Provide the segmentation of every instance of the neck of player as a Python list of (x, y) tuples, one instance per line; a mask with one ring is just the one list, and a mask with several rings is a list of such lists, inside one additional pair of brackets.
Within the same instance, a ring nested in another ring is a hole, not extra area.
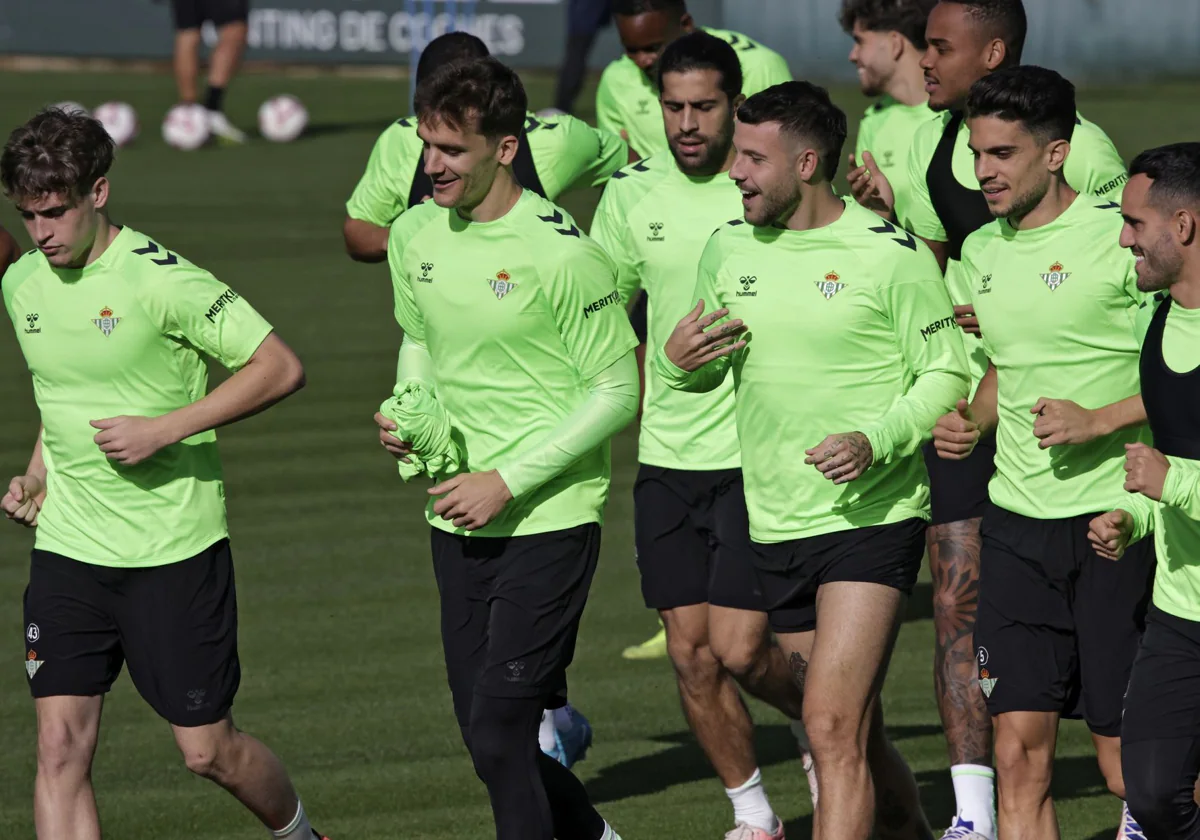
[(845, 211), (845, 204), (833, 191), (828, 181), (815, 184), (802, 184), (800, 201), (790, 213), (785, 213), (780, 222), (787, 230), (804, 231), (825, 227), (837, 221)]
[[(1194, 254), (1191, 259), (1186, 260), (1176, 280), (1169, 288), (1169, 292), (1175, 304), (1185, 309), (1190, 310), (1200, 309), (1200, 261)], [(1197, 249), (1188, 247), (1189, 252)]]
[(513, 208), (521, 196), (523, 189), (516, 180), (510, 167), (501, 167), (487, 192), (480, 201), (472, 206), (461, 206), (457, 208), (459, 214), (464, 218), (474, 222), (484, 223), (494, 221), (503, 217)]
[(82, 254), (69, 267), (73, 269), (81, 269), (93, 263), (100, 258), (120, 232), (121, 228), (111, 222), (105, 213), (98, 213), (96, 234), (91, 247)]
[(921, 105), (927, 102), (929, 97), (924, 85), (924, 74), (919, 64), (920, 55), (906, 48), (897, 68), (886, 85), (885, 94), (900, 103), (909, 107)]
[(1042, 198), (1031, 210), (1020, 216), (1008, 216), (1008, 222), (1014, 230), (1030, 230), (1049, 224), (1058, 218), (1070, 207), (1079, 194), (1067, 184), (1060, 171), (1052, 179), (1050, 187)]

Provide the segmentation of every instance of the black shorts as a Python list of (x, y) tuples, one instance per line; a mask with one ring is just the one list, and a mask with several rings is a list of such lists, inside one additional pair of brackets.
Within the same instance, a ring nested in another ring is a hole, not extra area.
[(1032, 519), (990, 504), (983, 519), (978, 610), (974, 632), (981, 688), (992, 716), (1015, 711), (1057, 712), (1067, 717), (1082, 717), (1096, 735), (1114, 737), (1120, 734), (1122, 704), (1145, 621), (1155, 566), (1153, 540), (1144, 539), (1130, 547), (1118, 563), (1097, 556), (1087, 538), (1091, 514), (1053, 520)]
[(639, 291), (636, 295), (632, 306), (629, 312), (629, 319), (639, 343), (644, 345), (647, 340), (648, 318), (648, 296), (645, 291)]
[(738, 609), (764, 611), (764, 604), (755, 571), (741, 469), (690, 471), (641, 464), (633, 490), (636, 547), (644, 600), (648, 607), (660, 610), (706, 603)]
[(29, 583), (24, 596), (24, 614), (27, 680), (34, 698), (68, 695), (93, 696), (108, 692), (125, 662), (137, 691), (160, 716), (176, 726), (194, 727), (219, 722), (230, 710), (240, 682), (240, 666), (237, 649), (237, 611), (233, 564), (228, 539), (223, 539), (194, 557), (167, 565), (139, 568), (116, 568), (85, 563), (36, 548), (32, 554)]
[(755, 543), (756, 567), (772, 630), (777, 633), (808, 632), (816, 628), (816, 595), (819, 585), (835, 582), (853, 582), (876, 583), (897, 589), (908, 596), (915, 584), (925, 549), (925, 531), (928, 523), (923, 519), (913, 518), (896, 523), (860, 528), (771, 544)]
[(440, 595), (442, 640), (450, 685), (459, 722), (466, 724), (473, 694), (501, 697), (540, 697), (551, 707), (566, 693), (566, 670), (573, 658), (579, 625), (599, 556), (601, 528), (595, 523), (564, 530), (509, 538), (459, 536), (433, 528), (431, 535), (433, 563)]
[(927, 443), (923, 448), (923, 454), (930, 481), (931, 515), (930, 525), (938, 525), (982, 517), (989, 501), (988, 485), (995, 470), (994, 462), (996, 451), (993, 438), (979, 442), (969, 457), (960, 461), (948, 460), (938, 457), (932, 443)]
[(173, 0), (175, 26), (177, 30), (199, 29), (206, 20), (218, 27), (231, 23), (248, 21), (249, 12), (249, 0)]
[(1121, 734), (1122, 742), (1167, 739), (1192, 739), (1200, 737), (1200, 623), (1175, 616), (1151, 606), (1147, 616), (1146, 627), (1133, 667), (1125, 698)]

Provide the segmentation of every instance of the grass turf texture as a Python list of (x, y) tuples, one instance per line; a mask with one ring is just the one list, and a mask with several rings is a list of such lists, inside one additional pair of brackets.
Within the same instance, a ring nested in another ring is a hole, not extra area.
[[(353, 265), (344, 255), (340, 233), (344, 205), (379, 130), (406, 111), (407, 83), (398, 81), (249, 76), (237, 81), (229, 102), (233, 122), (250, 127), (258, 102), (284, 90), (302, 97), (314, 119), (305, 138), (283, 147), (256, 140), (245, 147), (178, 153), (161, 142), (158, 123), (174, 97), (165, 77), (100, 74), (0, 74), (0, 129), (4, 135), (44, 104), (71, 98), (92, 105), (107, 99), (129, 100), (140, 113), (144, 136), (114, 166), (113, 215), (214, 272), (253, 302), (306, 361), (309, 385), (299, 396), (221, 434), (238, 577), (244, 678), (235, 711), (239, 725), (267, 741), (285, 761), (317, 826), (339, 840), (484, 838), (490, 836), (490, 809), (455, 728), (442, 663), (421, 485), (403, 486), (377, 444), (371, 414), (390, 390), (398, 340), (386, 267)], [(632, 552), (631, 487), (636, 467), (636, 431), (630, 428), (613, 443), (614, 478), (603, 552), (571, 676), (573, 702), (590, 717), (598, 735), (589, 760), (576, 768), (602, 812), (626, 838), (716, 838), (730, 827), (730, 807), (680, 713), (668, 662), (623, 662), (618, 651), (654, 630), (653, 615), (642, 608)], [(227, 795), (184, 770), (167, 729), (121, 676), (106, 706), (94, 780), (106, 834), (126, 840), (263, 837), (263, 829)], [(6, 524), (0, 530), (0, 654), (9, 664), (0, 692), (0, 836), (30, 836), (35, 720), (23, 675), (21, 600), (32, 536)], [(891, 734), (917, 774), (933, 827), (945, 827), (954, 810), (945, 750), (932, 693), (930, 588), (924, 573), (902, 630), (884, 698)], [(1200, 113), (1179, 106), (1200, 92), (1197, 84), (1082, 91), (1080, 110), (1108, 131), (1127, 159), (1145, 147), (1200, 136)], [(1062, 727), (1054, 787), (1064, 839), (1112, 837), (1120, 807), (1104, 789), (1084, 726), (1069, 722)], [(793, 839), (809, 835), (809, 797), (794, 743), (779, 713), (751, 701), (766, 786)], [(26, 463), (38, 424), (29, 381), (11, 331), (0, 327), (0, 477), (20, 473)], [(598, 193), (567, 196), (564, 205), (587, 224)], [(866, 103), (855, 89), (833, 91), (854, 124)], [(552, 80), (528, 78), (534, 108), (550, 103)], [(5, 201), (0, 218), (28, 246), (17, 216)]]

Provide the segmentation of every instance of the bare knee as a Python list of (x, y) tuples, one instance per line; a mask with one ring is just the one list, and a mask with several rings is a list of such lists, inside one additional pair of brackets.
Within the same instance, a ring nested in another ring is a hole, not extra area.
[(238, 742), (241, 733), (231, 729), (229, 731), (215, 732), (203, 737), (192, 737), (179, 745), (187, 769), (195, 775), (218, 782), (230, 776), (232, 767), (237, 764)]
[(711, 644), (712, 653), (721, 666), (736, 678), (741, 679), (752, 678), (763, 670), (764, 650), (760, 640), (748, 640), (737, 638), (723, 638), (718, 636), (713, 638)]
[(686, 686), (701, 685), (715, 681), (719, 677), (721, 666), (707, 640), (692, 639), (682, 633), (674, 633), (668, 628), (667, 650), (681, 683)]
[(95, 738), (93, 734), (82, 732), (65, 721), (41, 722), (38, 734), (37, 756), (39, 773), (50, 777), (64, 777), (71, 776), (84, 777), (89, 774), (91, 762), (95, 747)]
[(814, 756), (822, 763), (859, 762), (865, 760), (866, 734), (860, 711), (831, 704), (805, 702), (803, 721)]
[(1020, 737), (1018, 733), (1006, 731), (1002, 727), (996, 732), (995, 745), (995, 759), (998, 782), (1003, 794), (1019, 797), (1022, 802), (1043, 799), (1049, 792), (1052, 771), (1053, 751), (1044, 744), (1028, 743)]

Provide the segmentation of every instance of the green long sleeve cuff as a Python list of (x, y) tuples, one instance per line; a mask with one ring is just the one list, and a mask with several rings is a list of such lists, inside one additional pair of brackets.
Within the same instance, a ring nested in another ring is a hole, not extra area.
[(1120, 503), (1119, 508), (1129, 513), (1133, 520), (1133, 529), (1130, 539), (1130, 544), (1146, 537), (1155, 530), (1156, 511), (1159, 503), (1139, 493), (1131, 493)]
[(654, 373), (671, 388), (675, 390), (697, 393), (709, 392), (717, 388), (725, 380), (731, 365), (731, 360), (729, 356), (720, 357), (691, 372), (686, 371), (678, 367), (667, 357), (665, 348), (659, 348), (653, 359)]
[(577, 460), (603, 444), (632, 421), (636, 415), (639, 396), (639, 383), (635, 354), (631, 351), (587, 382), (589, 396), (545, 436), (519, 452), (511, 461), (496, 468), (515, 500), (521, 498), (564, 471)]
[(871, 445), (875, 464), (886, 464), (897, 458), (913, 454), (931, 435), (931, 431), (939, 418), (954, 407), (958, 400), (966, 398), (970, 388), (970, 379), (964, 369), (952, 367), (927, 371), (916, 379), (909, 391), (896, 401), (878, 422), (862, 429)]

